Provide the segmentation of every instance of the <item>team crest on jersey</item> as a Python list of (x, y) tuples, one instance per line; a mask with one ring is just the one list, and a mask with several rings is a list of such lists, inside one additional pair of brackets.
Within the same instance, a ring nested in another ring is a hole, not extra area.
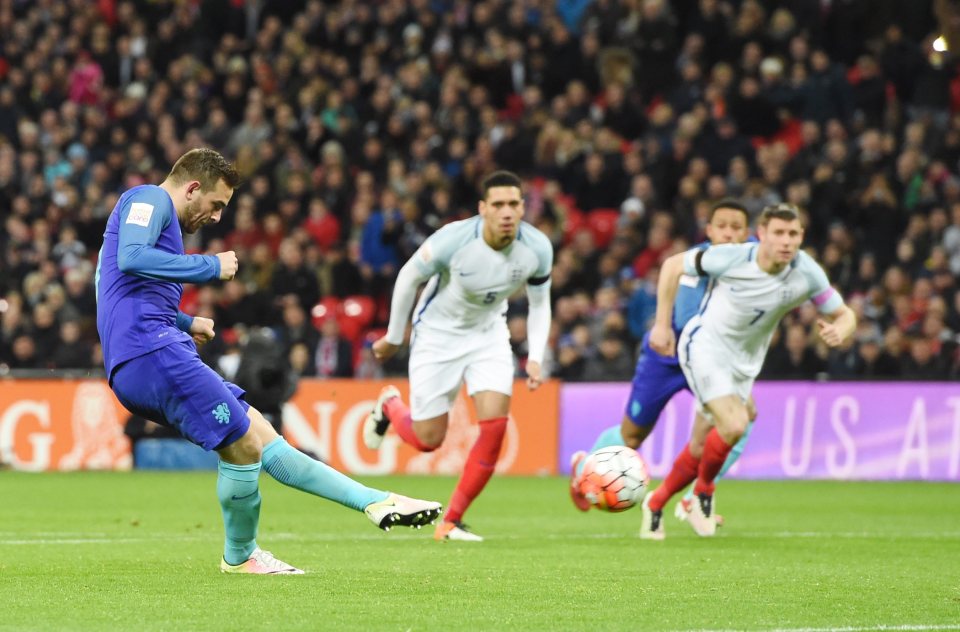
[(520, 282), (523, 277), (523, 268), (516, 266), (512, 266), (510, 272), (510, 283), (516, 283)]
[(796, 297), (796, 291), (792, 288), (788, 286), (781, 286), (778, 291), (778, 297), (781, 303), (790, 303), (794, 301)]
[(225, 402), (221, 402), (212, 412), (212, 414), (218, 423), (223, 424), (228, 424), (230, 420), (231, 414), (230, 410)]

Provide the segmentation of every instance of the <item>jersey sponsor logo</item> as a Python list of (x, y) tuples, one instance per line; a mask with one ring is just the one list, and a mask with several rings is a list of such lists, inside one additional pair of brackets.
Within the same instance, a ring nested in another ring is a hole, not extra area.
[(212, 414), (219, 424), (228, 424), (230, 421), (231, 413), (226, 403), (222, 401), (212, 412)]
[(145, 227), (148, 226), (155, 207), (150, 204), (139, 202), (133, 202), (127, 217), (126, 224), (133, 224)]

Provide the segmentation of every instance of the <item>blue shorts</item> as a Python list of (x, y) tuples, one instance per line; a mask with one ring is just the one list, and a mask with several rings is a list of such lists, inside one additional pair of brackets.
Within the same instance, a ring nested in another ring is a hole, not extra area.
[(243, 399), (245, 391), (224, 379), (202, 362), (192, 342), (184, 341), (171, 344), (123, 363), (114, 370), (110, 383), (118, 399), (130, 412), (177, 430), (182, 436), (208, 451), (229, 445), (246, 434), (250, 423), (247, 412), (250, 407)]
[(625, 411), (625, 416), (638, 426), (653, 429), (664, 407), (675, 394), (683, 390), (689, 390), (686, 380), (676, 358), (666, 358), (649, 348), (648, 337), (644, 336), (641, 355), (638, 360), (630, 394)]

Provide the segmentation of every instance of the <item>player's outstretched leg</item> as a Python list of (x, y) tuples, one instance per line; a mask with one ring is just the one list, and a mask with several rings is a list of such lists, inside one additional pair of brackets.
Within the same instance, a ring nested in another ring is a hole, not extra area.
[(392, 526), (412, 526), (417, 528), (431, 523), (440, 515), (441, 503), (418, 500), (367, 487), (325, 464), (309, 457), (291, 446), (281, 437), (277, 437), (263, 449), (263, 469), (281, 483), (363, 512), (380, 528), (387, 530)]
[(571, 470), (569, 488), (571, 499), (577, 509), (584, 512), (588, 511), (591, 506), (590, 502), (580, 490), (580, 475), (582, 468), (581, 466), (587, 455), (585, 451), (580, 450), (574, 453), (571, 457), (570, 466)]
[(226, 535), (223, 557), (220, 566), (221, 572), (236, 574), (301, 574), (304, 572), (277, 559), (257, 546), (256, 539), (261, 501), (258, 483), (261, 464), (237, 465), (220, 460), (218, 467), (217, 495), (221, 505)]
[(413, 430), (410, 410), (402, 400), (398, 389), (392, 385), (388, 385), (381, 390), (376, 403), (364, 424), (362, 433), (365, 445), (371, 449), (379, 449), (388, 428), (392, 425), (400, 438), (406, 443), (421, 452), (433, 452), (437, 446), (429, 446), (421, 442)]
[(441, 524), (437, 527), (434, 537), (438, 540), (482, 541), (481, 537), (470, 532), (462, 522), (462, 517), (470, 505), (485, 487), (494, 472), (507, 426), (508, 417), (500, 417), (479, 421), (480, 433), (468, 456), (463, 473), (452, 495), (448, 510)]

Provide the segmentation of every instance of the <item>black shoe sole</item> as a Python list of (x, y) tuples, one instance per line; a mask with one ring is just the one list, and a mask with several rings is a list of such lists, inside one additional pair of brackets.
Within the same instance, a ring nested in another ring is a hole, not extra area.
[(396, 512), (385, 515), (378, 526), (382, 530), (387, 531), (396, 526), (407, 526), (419, 529), (424, 526), (434, 523), (437, 518), (442, 514), (442, 506), (435, 509), (430, 509), (408, 514), (403, 514)]

